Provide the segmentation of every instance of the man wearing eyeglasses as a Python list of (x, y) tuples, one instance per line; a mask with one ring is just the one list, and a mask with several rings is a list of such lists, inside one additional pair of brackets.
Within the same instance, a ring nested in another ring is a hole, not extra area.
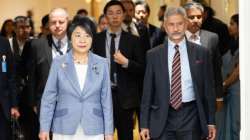
[(190, 2), (186, 4), (185, 3), (184, 7), (186, 11), (188, 19), (188, 23), (187, 30), (185, 33), (188, 40), (192, 42), (200, 45), (208, 49), (211, 57), (212, 61), (214, 76), (215, 86), (217, 101), (217, 111), (221, 109), (223, 93), (222, 88), (222, 83), (221, 66), (222, 62), (219, 50), (219, 48), (218, 44), (219, 40), (218, 35), (212, 32), (201, 29), (203, 11), (204, 11), (203, 7), (200, 3), (194, 2)]

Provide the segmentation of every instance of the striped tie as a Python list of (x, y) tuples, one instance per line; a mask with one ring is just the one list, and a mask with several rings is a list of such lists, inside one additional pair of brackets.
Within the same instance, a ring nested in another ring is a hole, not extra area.
[(172, 68), (171, 86), (171, 90), (170, 105), (176, 110), (178, 110), (182, 103), (182, 99), (181, 86), (181, 66), (180, 57), (179, 46), (177, 45), (175, 45), (175, 49), (176, 51), (173, 59)]

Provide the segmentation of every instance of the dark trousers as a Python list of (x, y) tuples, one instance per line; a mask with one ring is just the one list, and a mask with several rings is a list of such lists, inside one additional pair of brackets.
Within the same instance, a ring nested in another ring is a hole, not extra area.
[(164, 131), (160, 137), (154, 140), (201, 140), (201, 132), (200, 123), (198, 115), (197, 107), (195, 102), (190, 102), (188, 103), (184, 103), (180, 109), (176, 110), (171, 107), (169, 108), (167, 122)]
[(1, 104), (0, 103), (0, 140), (11, 140), (11, 132), (10, 121), (5, 117), (2, 109)]
[(21, 115), (19, 119), (20, 121), (21, 126), (23, 130), (25, 136), (25, 140), (38, 140), (39, 124), (38, 119), (36, 115), (33, 111), (32, 108), (24, 104), (23, 104), (21, 105), (20, 106), (20, 111)]
[(135, 109), (126, 109), (122, 108), (119, 102), (118, 101), (117, 97), (116, 90), (112, 90), (113, 103), (114, 117), (114, 123), (116, 130), (117, 128), (118, 140), (133, 140), (133, 115), (135, 111)]

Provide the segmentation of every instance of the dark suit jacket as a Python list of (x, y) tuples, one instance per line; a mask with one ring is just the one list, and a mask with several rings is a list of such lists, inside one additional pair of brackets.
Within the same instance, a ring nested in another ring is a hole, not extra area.
[[(8, 40), (4, 39), (5, 38), (0, 37), (0, 58), (1, 62), (0, 71), (0, 106), (4, 112), (6, 118), (10, 119), (10, 108), (16, 106), (17, 106), (16, 91), (16, 87), (14, 77), (14, 68), (13, 64), (14, 64), (13, 58)], [(6, 56), (7, 68), (7, 72), (3, 72), (2, 67), (3, 56)]]
[(149, 24), (148, 33), (149, 31), (150, 42), (151, 48), (155, 47), (163, 43), (166, 35), (166, 32), (164, 32), (159, 28), (151, 24)]
[[(166, 40), (164, 45), (159, 46), (151, 50), (147, 54), (147, 63), (145, 75), (144, 80), (144, 87), (142, 100), (141, 107), (141, 121), (140, 128), (149, 128), (152, 138), (158, 137), (162, 134), (166, 124), (168, 114), (170, 95), (169, 73), (168, 70), (168, 44)], [(192, 78), (198, 113), (201, 128), (202, 136), (207, 136), (208, 132), (207, 124), (215, 124), (215, 94), (213, 88), (213, 83), (211, 65), (208, 52), (205, 48), (189, 42), (187, 42), (187, 50), (189, 61), (191, 76)]]
[(14, 63), (14, 68), (16, 72), (16, 77), (15, 77), (17, 88), (17, 92), (19, 93), (21, 92), (20, 87), (21, 89), (22, 71), (22, 59), (20, 53), (20, 51), (17, 39), (16, 37), (13, 37), (12, 42), (13, 51), (12, 53), (14, 57), (15, 65)]
[(151, 47), (149, 33), (147, 28), (144, 24), (140, 23), (134, 25), (136, 25), (136, 28), (139, 34), (139, 39), (141, 43), (142, 48), (144, 48), (144, 52), (146, 53)]
[[(139, 41), (137, 37), (123, 31), (122, 31), (119, 44), (119, 49), (122, 54), (127, 58), (129, 59), (129, 61), (128, 68), (123, 68), (121, 65), (117, 64), (117, 83), (118, 87), (117, 91), (118, 101), (124, 109), (134, 108), (135, 107), (139, 107), (140, 105), (140, 92), (139, 86), (140, 88), (140, 82), (142, 82), (142, 80), (144, 72), (144, 54), (139, 43)], [(93, 52), (103, 57), (106, 57), (106, 46), (105, 48), (106, 40), (106, 31), (99, 33), (94, 37), (93, 44)]]
[(220, 20), (216, 18), (212, 17), (210, 17), (206, 19), (202, 24), (202, 29), (203, 29), (216, 33), (219, 37), (219, 43), (218, 47), (219, 45), (221, 55), (225, 54), (229, 48), (228, 45), (228, 41), (230, 38), (228, 29), (227, 25)]
[(52, 60), (52, 37), (53, 36), (49, 35), (46, 37), (37, 39), (32, 41), (31, 44), (31, 58), (30, 67), (31, 65), (28, 75), (29, 79), (28, 80), (28, 85), (29, 93), (31, 97), (31, 105), (34, 106), (40, 106), (40, 103), (42, 95), (48, 76)]
[(212, 32), (211, 32), (204, 30), (200, 30), (200, 37), (201, 45), (207, 48), (209, 51), (212, 61), (214, 77), (215, 85), (216, 97), (218, 98), (223, 97), (222, 78), (221, 65), (222, 67), (222, 58), (220, 54), (219, 46), (219, 40), (218, 35)]

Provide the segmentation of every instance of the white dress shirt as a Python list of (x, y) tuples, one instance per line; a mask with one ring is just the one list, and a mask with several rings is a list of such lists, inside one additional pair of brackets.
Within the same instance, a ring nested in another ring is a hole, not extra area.
[(191, 33), (191, 32), (187, 30), (185, 33), (187, 38), (189, 41), (199, 45), (201, 45), (200, 36), (200, 31), (198, 31), (195, 33), (193, 34), (197, 37), (195, 39), (192, 37), (193, 33)]
[[(139, 33), (134, 22), (131, 22), (129, 25), (131, 29), (131, 33), (136, 36), (139, 37)], [(128, 32), (128, 25), (127, 25), (124, 23), (123, 22), (121, 27), (123, 28), (121, 29), (127, 32)]]
[(86, 64), (81, 64), (75, 63), (75, 69), (77, 74), (79, 86), (80, 86), (81, 92), (83, 90), (86, 78), (88, 65)]
[[(61, 50), (63, 54), (67, 54), (66, 53), (68, 49), (68, 40), (67, 36), (64, 36), (61, 40), (61, 46), (60, 50)], [(60, 56), (60, 54), (56, 49), (54, 45), (52, 43), (52, 54), (53, 58), (54, 58), (58, 56)], [(58, 39), (53, 36), (52, 37), (52, 38), (55, 44), (58, 45)]]

